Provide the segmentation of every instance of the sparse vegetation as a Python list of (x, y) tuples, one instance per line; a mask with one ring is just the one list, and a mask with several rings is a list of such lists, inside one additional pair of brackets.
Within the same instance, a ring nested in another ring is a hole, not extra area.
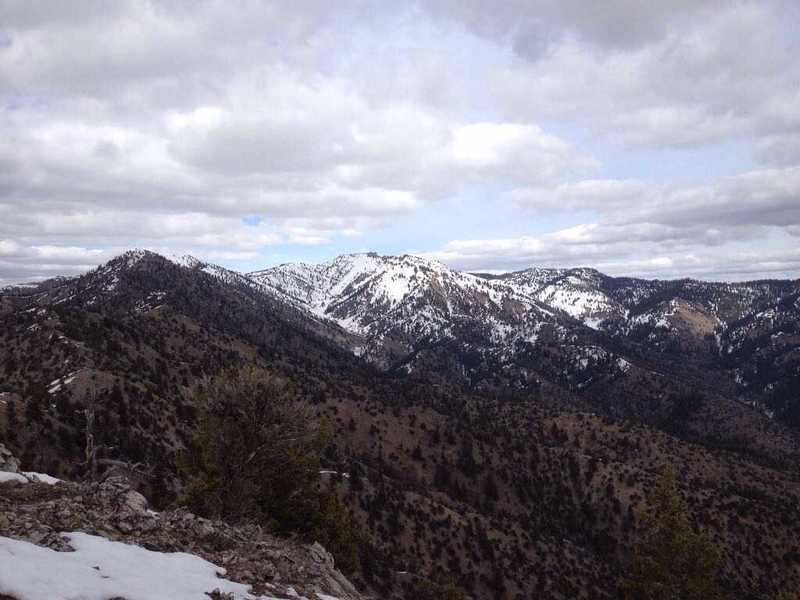
[(622, 581), (621, 589), (626, 600), (710, 600), (721, 599), (723, 595), (716, 578), (721, 556), (719, 549), (702, 533), (694, 531), (689, 520), (688, 508), (678, 492), (673, 471), (668, 468), (663, 471), (649, 497), (652, 513), (647, 520), (645, 538), (636, 546), (630, 575)]
[(356, 546), (358, 539), (355, 525), (338, 498), (319, 486), (320, 454), (329, 440), (329, 430), (308, 408), (298, 403), (292, 384), (280, 375), (250, 367), (225, 372), (209, 381), (199, 396), (200, 413), (198, 432), (179, 459), (181, 470), (187, 481), (185, 501), (198, 514), (234, 521), (252, 520), (267, 524), (278, 533), (298, 533), (308, 538), (323, 541), (334, 554), (341, 568), (352, 571), (356, 566)]
[[(455, 347), (427, 347), (413, 374), (379, 371), (317, 334), (320, 326), (243, 284), (227, 284), (202, 271), (188, 271), (154, 256), (118, 273), (117, 293), (106, 295), (104, 277), (95, 273), (33, 298), (17, 297), (0, 324), (0, 371), (3, 375), (0, 430), (25, 467), (70, 479), (83, 475), (86, 401), (91, 390), (96, 390), (95, 434), (100, 478), (111, 462), (140, 466), (135, 483), (160, 508), (172, 504), (180, 488), (175, 463), (175, 449), (192, 447), (205, 416), (198, 398), (208, 399), (214, 373), (237, 377), (244, 366), (286, 385), (288, 398), (317, 424), (326, 422), (332, 436), (316, 444), (315, 458), (327, 475), (308, 469), (313, 501), (288, 506), (284, 521), (257, 513), (230, 518), (258, 520), (286, 533), (299, 524), (298, 535), (324, 543), (363, 588), (388, 599), (408, 596), (411, 584), (438, 572), (475, 598), (611, 599), (617, 597), (616, 584), (642, 537), (647, 493), (661, 464), (670, 463), (681, 475), (679, 485), (691, 523), (704, 529), (723, 548), (719, 575), (730, 597), (775, 597), (780, 590), (796, 590), (800, 560), (800, 485), (793, 436), (773, 421), (751, 418), (757, 412), (709, 393), (697, 382), (630, 374), (576, 396), (553, 382), (542, 366), (561, 364), (557, 345), (550, 341), (524, 355), (539, 381), (534, 388), (507, 388), (506, 374), (495, 364), (477, 365), (488, 387), (470, 387), (451, 377)], [(674, 399), (702, 387), (704, 402), (673, 411)], [(30, 384), (46, 386), (39, 407), (27, 407)], [(675, 414), (682, 426), (672, 432), (663, 420)], [(660, 347), (643, 351), (642, 360), (656, 360)], [(158, 303), (147, 300), (157, 291)]]

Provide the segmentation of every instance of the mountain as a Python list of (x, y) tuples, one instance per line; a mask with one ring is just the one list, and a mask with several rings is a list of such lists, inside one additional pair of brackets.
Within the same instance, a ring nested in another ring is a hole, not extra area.
[(286, 301), (321, 318), (328, 319), (361, 338), (352, 351), (388, 371), (423, 372), (466, 383), (475, 388), (537, 389), (552, 384), (575, 390), (586, 384), (594, 377), (614, 377), (629, 368), (628, 362), (597, 342), (595, 332), (539, 301), (524, 288), (511, 282), (453, 271), (441, 263), (409, 255), (399, 257), (358, 254), (341, 256), (321, 265), (285, 265), (249, 274), (250, 279), (281, 292)]
[(496, 279), (507, 283), (517, 290), (549, 306), (565, 312), (574, 318), (595, 329), (606, 319), (624, 319), (627, 315), (627, 310), (620, 301), (610, 295), (608, 289), (613, 280), (593, 269), (582, 268), (576, 269), (554, 269), (533, 268), (501, 276)]
[[(227, 368), (254, 364), (292, 379), (300, 400), (331, 423), (334, 441), (326, 451), (321, 483), (338, 493), (364, 530), (360, 567), (351, 579), (360, 589), (382, 598), (414, 597), (419, 582), (446, 574), (476, 598), (531, 597), (551, 599), (616, 597), (616, 582), (625, 570), (649, 509), (646, 493), (665, 464), (674, 466), (694, 524), (707, 530), (723, 549), (722, 581), (732, 598), (762, 598), (800, 586), (800, 435), (767, 407), (769, 397), (736, 383), (736, 369), (753, 364), (764, 379), (776, 378), (791, 390), (797, 281), (730, 285), (693, 282), (656, 282), (609, 278), (588, 270), (486, 276), (454, 272), (441, 264), (414, 257), (344, 256), (325, 265), (285, 265), (247, 276), (189, 258), (170, 259), (148, 252), (129, 252), (84, 276), (3, 292), (0, 300), (0, 435), (28, 469), (72, 480), (81, 476), (87, 409), (93, 409), (95, 442), (104, 465), (126, 471), (160, 509), (181, 490), (174, 459), (196, 428), (197, 397), (207, 378)], [(724, 322), (707, 333), (698, 315), (712, 315)], [(601, 300), (619, 308), (596, 322)], [(570, 314), (580, 299), (590, 312)]]
[(559, 330), (558, 321), (548, 309), (529, 297), (520, 297), (512, 287), (469, 274), (452, 271), (441, 263), (413, 256), (381, 256), (372, 253), (340, 256), (328, 263), (318, 265), (290, 264), (249, 274), (250, 279), (278, 290), (288, 300), (316, 315), (335, 321), (345, 329), (363, 337), (364, 345), (355, 349), (358, 354), (371, 358), (401, 357), (413, 351), (420, 341), (456, 337), (461, 327), (479, 325), (488, 343), (508, 345), (518, 340), (534, 337), (544, 325)]
[[(455, 272), (441, 263), (414, 256), (382, 256), (372, 253), (340, 256), (325, 264), (286, 264), (249, 274), (249, 278), (271, 290), (288, 303), (322, 320), (329, 320), (354, 336), (344, 347), (387, 370), (421, 371), (458, 380), (476, 389), (559, 390), (562, 396), (592, 397), (595, 405), (602, 399), (605, 409), (639, 417), (663, 403), (664, 393), (657, 397), (644, 391), (649, 382), (681, 392), (686, 385), (729, 400), (745, 401), (790, 424), (797, 424), (797, 403), (792, 401), (800, 384), (800, 345), (797, 338), (799, 281), (763, 281), (739, 283), (718, 283), (689, 280), (667, 281), (609, 277), (593, 269), (533, 269), (496, 276)], [(628, 396), (634, 379), (640, 403), (613, 403), (622, 388)]]

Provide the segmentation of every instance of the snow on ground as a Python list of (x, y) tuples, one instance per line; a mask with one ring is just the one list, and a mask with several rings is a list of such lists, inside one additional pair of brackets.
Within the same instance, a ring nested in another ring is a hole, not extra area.
[[(60, 390), (62, 386), (71, 384), (75, 381), (76, 376), (85, 369), (82, 368), (75, 371), (69, 373), (50, 382), (48, 386), (48, 393), (52, 395), (53, 394)], [(63, 339), (63, 336), (60, 336), (59, 339)]]
[(348, 479), (350, 478), (350, 474), (346, 472), (340, 472), (333, 470), (320, 470), (319, 473), (321, 475), (341, 475), (343, 478)]
[(23, 541), (0, 537), (0, 593), (26, 600), (55, 600), (59, 599), (104, 600), (121, 596), (128, 600), (200, 600), (216, 588), (225, 593), (233, 593), (236, 599), (252, 599), (248, 586), (217, 577), (225, 571), (197, 556), (184, 553), (162, 553), (84, 533), (77, 532), (65, 534), (75, 552), (59, 552)]
[(46, 474), (31, 472), (13, 473), (4, 471), (0, 471), (0, 483), (14, 481), (22, 483), (36, 482), (50, 485), (54, 485), (60, 482), (61, 480)]
[(585, 317), (583, 320), (584, 324), (592, 329), (596, 330), (600, 330), (600, 325), (604, 319), (589, 317)]
[(14, 481), (22, 483), (28, 483), (29, 480), (24, 476), (18, 473), (13, 473), (4, 471), (0, 471), (0, 483), (2, 483)]
[(33, 472), (23, 472), (22, 474), (29, 480), (33, 482), (37, 482), (46, 484), (50, 485), (54, 485), (62, 481), (61, 480), (50, 475), (41, 473)]

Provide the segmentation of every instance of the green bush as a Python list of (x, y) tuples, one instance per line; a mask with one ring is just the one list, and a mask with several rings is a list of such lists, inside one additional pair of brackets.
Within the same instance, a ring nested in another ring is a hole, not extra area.
[(415, 586), (414, 597), (420, 600), (464, 600), (466, 597), (466, 592), (447, 576), (440, 575), (430, 580), (422, 580)]
[(357, 547), (359, 535), (355, 523), (333, 492), (321, 489), (319, 484), (320, 454), (330, 439), (329, 428), (315, 418), (309, 409), (298, 403), (293, 386), (286, 378), (258, 369), (249, 367), (223, 373), (203, 386), (198, 398), (199, 412), (199, 431), (179, 457), (179, 469), (186, 482), (185, 502), (196, 514), (231, 521), (256, 521), (281, 534), (297, 534), (309, 541), (318, 540), (333, 554), (339, 568), (349, 572), (357, 567)]
[(626, 600), (716, 600), (724, 598), (715, 578), (721, 558), (719, 549), (702, 533), (695, 532), (690, 524), (686, 504), (678, 492), (673, 472), (667, 468), (661, 475), (649, 498), (653, 511), (647, 523), (647, 536), (636, 548), (630, 575), (622, 581), (621, 590)]

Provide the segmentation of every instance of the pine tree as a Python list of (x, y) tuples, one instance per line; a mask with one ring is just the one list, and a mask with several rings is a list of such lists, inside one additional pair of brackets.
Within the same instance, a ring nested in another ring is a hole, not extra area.
[(634, 559), (630, 575), (621, 582), (621, 589), (626, 600), (715, 600), (724, 598), (715, 577), (720, 561), (720, 551), (705, 535), (694, 531), (689, 521), (687, 505), (678, 492), (674, 474), (670, 469), (665, 469), (649, 497), (653, 512), (648, 520), (646, 537), (635, 549)]
[(17, 431), (19, 427), (16, 404), (14, 400), (9, 400), (6, 409), (6, 437), (9, 442), (17, 442)]
[(291, 383), (282, 377), (252, 367), (228, 372), (212, 380), (204, 389), (201, 399), (199, 431), (179, 460), (181, 473), (188, 480), (186, 501), (193, 510), (202, 515), (237, 521), (255, 521), (269, 526), (278, 533), (297, 533), (309, 540), (320, 540), (333, 553), (338, 567), (349, 573), (355, 568), (361, 535), (357, 525), (333, 491), (321, 489), (319, 484), (320, 454), (330, 438), (329, 428), (314, 417), (311, 411), (299, 404)]
[(182, 458), (183, 473), (189, 478), (188, 500), (193, 509), (202, 514), (232, 519), (274, 520), (279, 527), (295, 528), (305, 519), (318, 478), (320, 451), (327, 441), (324, 430), (308, 410), (297, 404), (291, 384), (283, 378), (252, 368), (232, 371), (211, 380), (200, 400), (201, 410), (199, 433)]
[(27, 398), (25, 406), (25, 418), (27, 423), (31, 425), (42, 421), (44, 411), (43, 407), (47, 401), (48, 396), (47, 389), (43, 383), (37, 382), (30, 385), (27, 390)]

